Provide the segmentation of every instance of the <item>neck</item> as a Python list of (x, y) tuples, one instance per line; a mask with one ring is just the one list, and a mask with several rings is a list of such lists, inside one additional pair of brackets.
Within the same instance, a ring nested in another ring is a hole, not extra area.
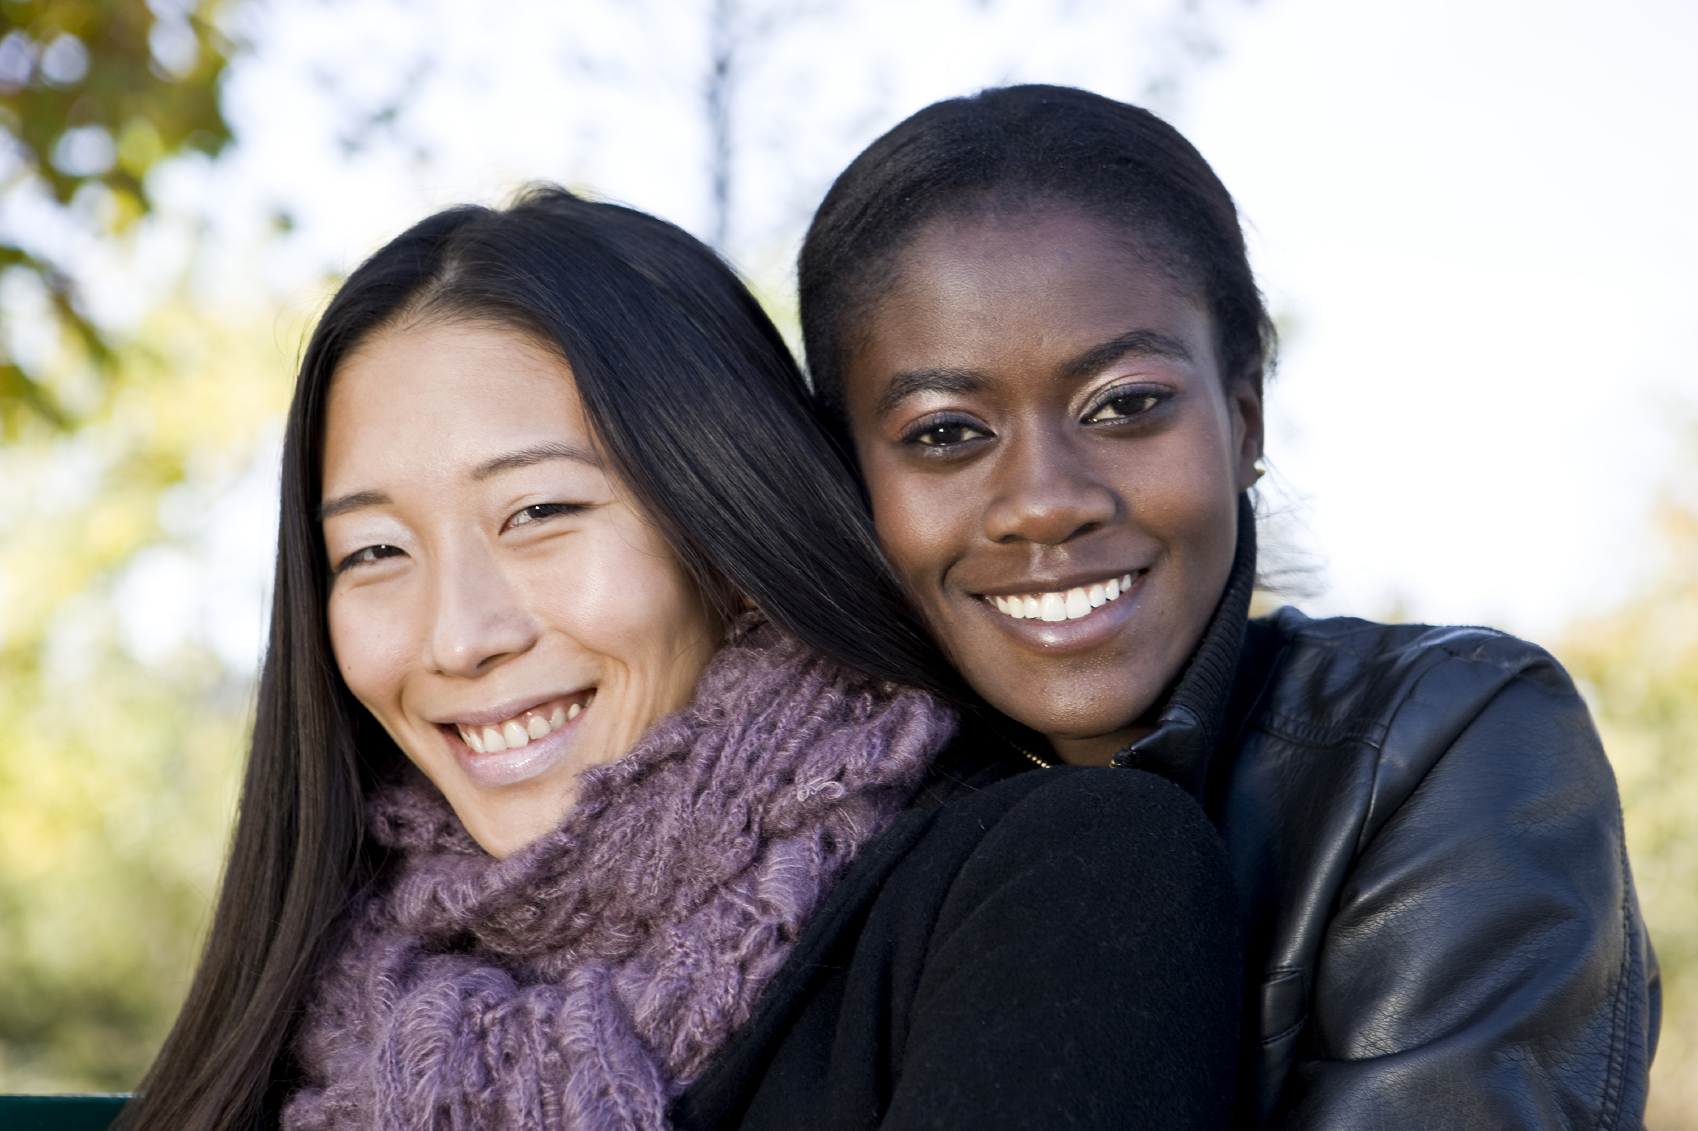
[(1056, 758), (1065, 764), (1107, 767), (1112, 765), (1114, 757), (1117, 753), (1146, 739), (1157, 728), (1152, 724), (1139, 723), (1104, 735), (1077, 738), (1048, 736), (1048, 742)]

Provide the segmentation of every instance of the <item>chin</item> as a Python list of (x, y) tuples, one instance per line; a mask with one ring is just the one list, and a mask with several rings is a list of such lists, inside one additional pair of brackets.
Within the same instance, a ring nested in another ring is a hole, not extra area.
[(1021, 701), (993, 705), (1016, 721), (1049, 738), (1071, 741), (1084, 741), (1103, 737), (1128, 728), (1142, 711), (1129, 715), (1126, 696), (1120, 696), (1111, 704), (1099, 700), (1076, 704), (1058, 703), (1053, 699), (1037, 702), (1025, 697)]

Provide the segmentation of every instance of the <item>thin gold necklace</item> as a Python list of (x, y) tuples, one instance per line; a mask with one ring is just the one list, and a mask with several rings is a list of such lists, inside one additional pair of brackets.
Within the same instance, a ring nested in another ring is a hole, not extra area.
[(1019, 747), (1020, 752), (1033, 762), (1040, 768), (1046, 769), (1053, 768), (1052, 763), (1046, 761), (1029, 751)]

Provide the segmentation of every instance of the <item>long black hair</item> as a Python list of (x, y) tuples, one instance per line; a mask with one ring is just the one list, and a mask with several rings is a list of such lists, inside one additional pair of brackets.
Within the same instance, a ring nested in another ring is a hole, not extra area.
[(1254, 281), (1233, 199), (1199, 152), (1175, 129), (1148, 111), (1075, 88), (1024, 84), (938, 102), (916, 113), (873, 142), (836, 179), (810, 225), (799, 259), (800, 311), (810, 374), (822, 405), (836, 417), (842, 413), (842, 368), (857, 327), (893, 282), (907, 244), (933, 219), (992, 204), (1001, 209), (1052, 201), (1074, 205), (1129, 231), (1184, 285), (1195, 289), (1211, 316), (1223, 381), (1261, 381), (1275, 346), (1275, 331)]
[(543, 186), (502, 210), (463, 206), (429, 217), (381, 249), (352, 274), (330, 303), (304, 353), (284, 441), (279, 542), (270, 635), (259, 687), (255, 727), (230, 855), (208, 943), (179, 1020), (118, 1126), (191, 1131), (272, 1125), (292, 1083), (288, 1045), (295, 1018), (338, 912), (382, 865), (360, 828), (364, 793), (402, 756), (343, 683), (332, 654), (325, 618), (329, 579), (319, 521), (324, 425), (329, 391), (341, 360), (376, 332), (417, 319), (487, 321), (524, 331), (565, 356), (593, 429), (614, 467), (710, 600), (728, 615), (746, 597), (782, 627), (844, 665), (880, 679), (956, 694), (960, 684), (925, 634), (880, 554), (848, 461), (812, 416), (805, 384), (780, 335), (726, 264), (682, 230), (642, 213)]

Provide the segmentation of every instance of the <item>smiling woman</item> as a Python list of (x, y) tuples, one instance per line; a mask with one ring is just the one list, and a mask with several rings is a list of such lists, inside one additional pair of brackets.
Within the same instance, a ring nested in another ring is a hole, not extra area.
[(997, 728), (1053, 774), (1045, 759), (1154, 771), (1186, 789), (1212, 817), (1231, 857), (1249, 964), (1236, 1126), (1244, 1128), (1639, 1127), (1658, 1022), (1659, 980), (1634, 897), (1613, 778), (1584, 705), (1561, 666), (1539, 648), (1488, 630), (1310, 620), (1294, 608), (1248, 617), (1257, 562), (1252, 488), (1261, 472), (1263, 377), (1274, 345), (1230, 196), (1199, 153), (1153, 114), (1079, 90), (1028, 85), (935, 104), (893, 128), (844, 171), (815, 216), (799, 261), (803, 326), (819, 400), (853, 442), (882, 543), (939, 642), (974, 689), (1004, 714)]
[[(1214, 1127), (1226, 1111), (1238, 991), (1238, 944), (1223, 857), (1196, 803), (1153, 775), (1077, 769), (1041, 780), (1010, 776), (1005, 752), (951, 736), (978, 709), (930, 642), (882, 556), (847, 459), (811, 412), (804, 383), (782, 340), (723, 262), (680, 230), (636, 212), (540, 188), (507, 210), (458, 209), (424, 220), (357, 269), (330, 304), (306, 351), (286, 434), (273, 624), (237, 829), (207, 951), (177, 1026), (119, 1125), (147, 1129), (524, 1127), (608, 1131), (845, 1125), (1015, 1127), (1060, 1115), (1072, 1126)], [(1150, 868), (1107, 875), (1082, 850), (1106, 844)], [(1131, 1053), (1106, 1074), (1073, 1053), (1080, 1039)]]
[(722, 632), (718, 617), (642, 509), (600, 456), (567, 364), (527, 336), (486, 324), (414, 322), (377, 334), (344, 359), (331, 392), (326, 426), (323, 525), (332, 582), (327, 615), (333, 649), (348, 689), (443, 793), (480, 846), (501, 857), (557, 825), (576, 798), (576, 780), (585, 768), (620, 757), (657, 718), (687, 705)]
[(1151, 728), (1136, 724), (1184, 660), (1214, 609), (1232, 563), (1237, 495), (1254, 483), (1261, 441), (1259, 386), (1245, 379), (1224, 392), (1208, 313), (1132, 249), (1117, 228), (1073, 209), (990, 210), (947, 217), (919, 234), (844, 368), (845, 403), (886, 546), (915, 597), (969, 681), (997, 707), (1045, 734), (1064, 761), (1101, 765)]

